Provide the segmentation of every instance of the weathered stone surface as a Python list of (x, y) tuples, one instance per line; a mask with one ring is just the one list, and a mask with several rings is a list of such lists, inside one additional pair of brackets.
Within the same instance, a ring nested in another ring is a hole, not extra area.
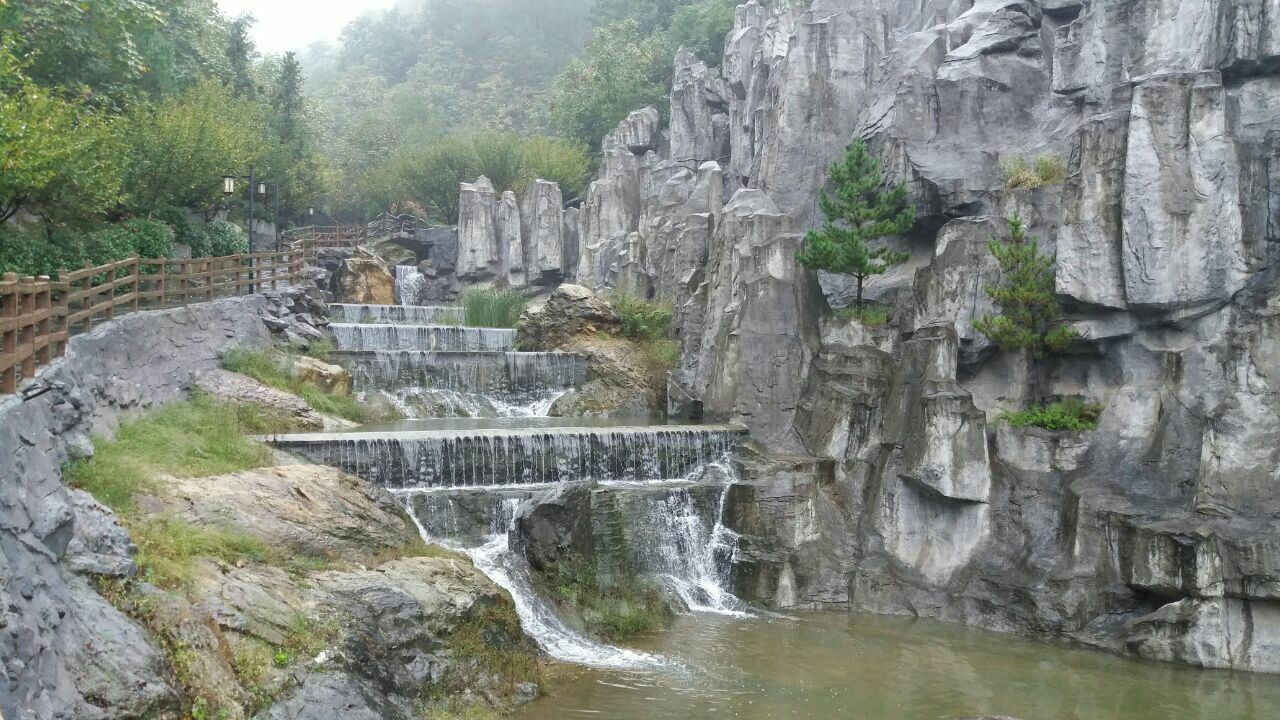
[(670, 157), (678, 163), (695, 167), (706, 161), (717, 161), (727, 156), (727, 105), (722, 81), (708, 70), (706, 63), (701, 62), (689, 51), (682, 49), (675, 58), (675, 70), (671, 96), (671, 138)]
[(602, 144), (605, 148), (620, 147), (640, 156), (649, 151), (656, 151), (659, 147), (661, 129), (660, 125), (661, 119), (659, 111), (651, 106), (633, 111), (614, 130), (607, 134)]
[(219, 369), (203, 372), (196, 380), (196, 387), (207, 395), (230, 403), (254, 405), (268, 412), (287, 417), (299, 430), (320, 430), (327, 426), (326, 418), (314, 410), (307, 402), (292, 394), (269, 387), (247, 376)]
[(1127, 301), (1134, 305), (1169, 308), (1229, 299), (1248, 279), (1240, 207), (1236, 148), (1229, 138), (1226, 95), (1218, 73), (1145, 79), (1134, 88), (1124, 186), (1123, 251)]
[(1058, 292), (1083, 302), (1114, 308), (1124, 308), (1126, 304), (1121, 243), (1128, 128), (1128, 112), (1121, 112), (1091, 118), (1077, 132), (1064, 192), (1063, 223), (1058, 232), (1056, 287)]
[(1008, 237), (1008, 224), (1000, 218), (982, 216), (951, 221), (939, 231), (935, 257), (928, 267), (917, 271), (915, 279), (915, 313), (913, 321), (915, 329), (946, 323), (954, 330), (965, 352), (979, 352), (990, 346), (990, 341), (974, 328), (974, 322), (985, 316), (998, 314), (998, 310), (984, 289), (1000, 283), (1001, 269), (987, 246), (990, 239), (1002, 240)]
[(499, 239), (497, 211), (497, 198), (492, 184), (488, 178), (481, 176), (474, 184), (462, 183), (460, 190), (458, 238), (458, 256), (456, 270), (458, 278), (465, 281), (491, 280), (499, 276), (502, 270), (503, 249)]
[(325, 466), (285, 465), (208, 478), (176, 479), (167, 484), (164, 506), (179, 516), (199, 525), (231, 527), (260, 537), (276, 547), (288, 547), (306, 556), (359, 561), (386, 549), (403, 545), (408, 534), (416, 531), (404, 519), (395, 500), (361, 480)]
[(266, 346), (272, 338), (262, 319), (283, 312), (284, 296), (274, 295), (225, 300), (127, 316), (71, 339), (65, 357), (41, 370), (28, 387), (29, 399), (13, 396), (0, 398), (0, 499), (0, 587), (0, 658), (7, 681), (0, 683), (0, 710), (6, 717), (45, 720), (57, 717), (96, 718), (158, 715), (177, 710), (178, 694), (165, 672), (162, 657), (139, 628), (100, 597), (75, 571), (127, 573), (127, 548), (105, 510), (64, 488), (58, 470), (71, 454), (90, 452), (89, 433), (110, 433), (119, 421), (148, 407), (175, 400), (192, 386), (195, 374), (217, 367), (219, 353), (231, 346)]
[(514, 192), (506, 191), (502, 195), (497, 207), (497, 244), (502, 250), (504, 273), (508, 285), (513, 288), (520, 288), (528, 285), (528, 274), (531, 263), (526, 246), (526, 239), (521, 226), (521, 211)]
[(566, 254), (564, 236), (563, 200), (558, 184), (542, 180), (535, 180), (527, 189), (521, 208), (521, 221), (529, 253), (528, 272), (531, 283), (542, 285), (558, 284), (564, 275)]
[(341, 262), (333, 273), (330, 282), (330, 288), (336, 302), (362, 304), (395, 304), (394, 277), (383, 260), (366, 248), (358, 248), (351, 256)]

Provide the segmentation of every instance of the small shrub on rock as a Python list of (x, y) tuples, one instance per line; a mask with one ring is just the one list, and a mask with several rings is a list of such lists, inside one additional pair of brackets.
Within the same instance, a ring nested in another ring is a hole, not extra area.
[(854, 306), (842, 309), (835, 313), (838, 318), (847, 322), (858, 322), (867, 327), (880, 327), (888, 324), (890, 317), (890, 309), (881, 306), (868, 304), (860, 307)]
[(1006, 189), (1030, 189), (1061, 184), (1065, 181), (1066, 165), (1062, 158), (1053, 154), (1047, 154), (1030, 161), (1022, 157), (1015, 158), (1002, 164), (1002, 171), (1005, 177)]
[(670, 332), (673, 319), (673, 310), (669, 305), (639, 298), (623, 293), (616, 293), (610, 297), (610, 301), (619, 319), (619, 331), (622, 336), (636, 341), (667, 337)]
[(219, 257), (245, 253), (249, 252), (249, 242), (247, 233), (235, 224), (221, 220), (216, 220), (207, 224), (198, 232), (202, 239), (198, 244), (199, 253), (195, 244), (192, 248), (193, 257)]
[(1096, 429), (1103, 407), (1095, 403), (1086, 403), (1077, 399), (1069, 399), (1047, 405), (1034, 406), (1023, 411), (1002, 413), (1000, 418), (1014, 427), (1036, 427), (1056, 431), (1086, 431)]
[(1001, 315), (985, 316), (975, 321), (974, 328), (1005, 350), (1029, 350), (1034, 355), (1041, 355), (1047, 350), (1057, 351), (1066, 347), (1077, 335), (1058, 321), (1062, 311), (1055, 295), (1054, 256), (1040, 254), (1037, 240), (1027, 237), (1021, 218), (1015, 215), (1009, 219), (1011, 237), (1009, 241), (988, 240), (988, 248), (1001, 268), (1002, 278), (998, 285), (986, 288), (986, 292), (1000, 309)]

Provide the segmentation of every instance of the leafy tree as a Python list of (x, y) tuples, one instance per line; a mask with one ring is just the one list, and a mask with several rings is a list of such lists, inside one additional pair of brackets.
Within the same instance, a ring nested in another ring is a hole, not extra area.
[(988, 248), (1001, 268), (1002, 278), (998, 285), (986, 288), (987, 293), (1001, 310), (1001, 315), (983, 317), (974, 322), (975, 328), (1002, 348), (1011, 350), (1026, 349), (1037, 357), (1047, 350), (1062, 350), (1077, 334), (1059, 322), (1061, 309), (1054, 292), (1055, 279), (1053, 270), (1054, 256), (1039, 253), (1037, 240), (1027, 237), (1021, 218), (1015, 215), (1009, 219), (1010, 241), (1003, 242), (992, 239), (988, 241)]
[(823, 189), (819, 203), (826, 219), (821, 229), (808, 232), (803, 250), (797, 256), (801, 263), (814, 269), (853, 276), (857, 282), (856, 306), (862, 307), (864, 282), (868, 277), (884, 273), (889, 267), (906, 261), (908, 256), (884, 246), (874, 248), (868, 243), (879, 238), (906, 233), (914, 223), (915, 211), (907, 205), (907, 190), (904, 184), (884, 190), (884, 177), (879, 161), (867, 151), (866, 144), (859, 140), (850, 145), (843, 158), (831, 165), (828, 178), (835, 187), (834, 195)]
[(683, 47), (694, 53), (698, 58), (712, 66), (719, 66), (723, 57), (726, 37), (733, 27), (737, 0), (700, 0), (679, 8), (672, 16), (666, 35), (667, 44), (674, 49)]
[(553, 124), (563, 134), (594, 146), (632, 110), (650, 105), (665, 111), (669, 102), (669, 81), (672, 64), (672, 50), (661, 38), (644, 35), (636, 21), (630, 20), (596, 30), (586, 49), (586, 57), (572, 63), (556, 81), (552, 89), (551, 114)]
[(474, 181), (481, 174), (473, 151), (474, 145), (471, 139), (455, 136), (407, 153), (401, 157), (398, 166), (407, 196), (449, 224), (457, 224), (459, 217), (459, 183)]
[(558, 183), (566, 204), (585, 196), (591, 164), (586, 145), (576, 141), (544, 136), (535, 136), (525, 140), (523, 145), (524, 175), (528, 180), (541, 179)]
[(105, 212), (119, 197), (120, 148), (115, 131), (103, 115), (38, 86), (24, 76), (8, 42), (0, 39), (0, 212), (0, 223), (25, 210), (41, 217), (49, 224), (83, 221)]
[(268, 147), (265, 114), (258, 104), (233, 98), (230, 90), (218, 81), (208, 79), (179, 96), (167, 99), (156, 106), (135, 109), (128, 118), (129, 165), (125, 174), (125, 185), (132, 207), (146, 214), (163, 205), (174, 205), (208, 212), (223, 206), (221, 177), (228, 172), (237, 173), (265, 155)]
[(159, 25), (162, 17), (153, 3), (142, 0), (12, 0), (0, 6), (0, 33), (19, 38), (19, 54), (30, 63), (26, 73), (35, 83), (47, 88), (58, 87), (83, 88), (90, 99), (100, 106), (116, 104), (135, 95), (137, 83), (147, 69), (136, 42), (137, 38)]
[(255, 19), (250, 16), (242, 15), (231, 24), (229, 41), (226, 51), (234, 97), (252, 100), (256, 99), (257, 89), (251, 70), (254, 46), (249, 33)]
[(249, 242), (247, 234), (239, 226), (223, 220), (214, 220), (205, 225), (200, 231), (203, 241), (200, 245), (198, 255), (194, 247), (193, 254), (199, 257), (216, 257), (249, 252)]

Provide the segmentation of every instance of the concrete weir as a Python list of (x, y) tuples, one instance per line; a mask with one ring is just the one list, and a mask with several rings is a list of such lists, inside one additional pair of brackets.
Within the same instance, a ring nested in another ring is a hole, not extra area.
[(464, 309), (460, 306), (443, 305), (438, 306), (372, 305), (350, 304), (330, 304), (330, 319), (336, 323), (360, 323), (425, 325), (463, 325)]
[(640, 481), (681, 478), (704, 464), (720, 460), (745, 437), (741, 429), (726, 425), (487, 428), (464, 426), (458, 429), (447, 429), (326, 433), (281, 435), (267, 438), (277, 447), (317, 463), (330, 465), (389, 488), (492, 486), (596, 480)]
[(521, 393), (554, 389), (569, 389), (585, 381), (586, 369), (584, 360), (576, 354), (547, 352), (482, 352), (460, 351), (443, 352), (417, 351), (341, 351), (334, 354), (334, 361), (351, 371), (357, 391), (388, 390), (409, 387), (440, 389), (467, 393), (500, 394)]
[(514, 347), (515, 331), (511, 329), (480, 328), (445, 325), (373, 324), (353, 323), (334, 323), (329, 326), (335, 337), (339, 350), (347, 351), (402, 350), (425, 351), (509, 351)]

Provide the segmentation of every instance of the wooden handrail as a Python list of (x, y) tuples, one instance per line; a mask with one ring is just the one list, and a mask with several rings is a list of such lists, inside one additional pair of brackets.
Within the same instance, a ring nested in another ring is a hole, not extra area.
[(284, 233), (291, 240), (284, 250), (273, 252), (252, 252), (213, 258), (129, 258), (70, 271), (60, 269), (55, 280), (48, 277), (20, 277), (10, 272), (0, 276), (0, 395), (16, 393), (21, 381), (33, 377), (37, 368), (63, 356), (70, 336), (91, 331), (96, 324), (139, 310), (178, 307), (202, 301), (257, 292), (269, 286), (272, 290), (301, 281), (307, 262), (315, 259), (318, 248), (353, 247), (364, 241), (364, 228), (302, 228)]

